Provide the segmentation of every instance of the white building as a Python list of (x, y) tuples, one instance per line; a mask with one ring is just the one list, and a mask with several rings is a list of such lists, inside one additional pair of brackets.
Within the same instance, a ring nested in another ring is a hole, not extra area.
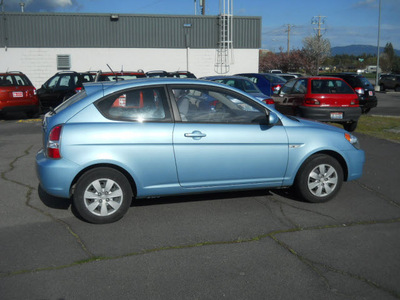
[(20, 71), (26, 74), (37, 88), (58, 71), (62, 70), (85, 71), (108, 70), (107, 63), (115, 70), (136, 71), (140, 69), (145, 71), (158, 70), (172, 71), (189, 70), (198, 77), (223, 73), (232, 74), (243, 72), (258, 72), (259, 52), (261, 45), (261, 17), (201, 16), (103, 14), (31, 13), (3, 13), (0, 22), (0, 71)]

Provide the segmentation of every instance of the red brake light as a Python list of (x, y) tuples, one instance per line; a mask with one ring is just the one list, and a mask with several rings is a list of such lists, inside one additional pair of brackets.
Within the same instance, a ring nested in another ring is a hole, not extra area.
[(61, 157), (60, 152), (60, 141), (62, 125), (58, 125), (53, 128), (52, 129), (49, 135), (49, 139), (47, 145), (47, 154), (49, 158), (58, 159), (62, 158)]
[(275, 103), (273, 99), (272, 99), (266, 98), (268, 99), (264, 99), (261, 101), (268, 105), (271, 105)]
[(76, 87), (75, 90), (76, 93), (81, 92), (83, 88), (84, 87)]
[(316, 99), (305, 99), (304, 102), (305, 105), (320, 105), (320, 102)]
[(365, 91), (364, 89), (360, 87), (356, 87), (355, 89), (354, 87), (355, 92), (359, 94), (363, 95)]

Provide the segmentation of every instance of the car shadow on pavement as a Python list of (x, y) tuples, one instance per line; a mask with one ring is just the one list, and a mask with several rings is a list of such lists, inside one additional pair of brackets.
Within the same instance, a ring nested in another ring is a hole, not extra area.
[(260, 190), (235, 191), (214, 193), (198, 194), (192, 194), (172, 196), (161, 197), (153, 198), (149, 198), (133, 199), (131, 206), (132, 207), (149, 206), (153, 205), (168, 204), (179, 203), (192, 202), (212, 200), (222, 200), (235, 198), (252, 197), (268, 196), (272, 196), (272, 194), (269, 190), (264, 189)]
[(40, 184), (38, 186), (38, 192), (39, 198), (43, 203), (45, 205), (50, 208), (64, 210), (68, 210), (72, 203), (71, 199), (62, 198), (53, 196), (44, 191)]

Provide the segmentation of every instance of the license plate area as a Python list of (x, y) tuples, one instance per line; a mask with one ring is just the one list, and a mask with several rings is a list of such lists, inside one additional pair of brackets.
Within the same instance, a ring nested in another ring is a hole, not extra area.
[(373, 96), (373, 91), (369, 91), (369, 96)]
[(339, 119), (343, 119), (343, 112), (331, 112), (330, 114), (330, 118), (335, 120)]
[(13, 92), (12, 95), (14, 98), (22, 98), (23, 96), (23, 92)]

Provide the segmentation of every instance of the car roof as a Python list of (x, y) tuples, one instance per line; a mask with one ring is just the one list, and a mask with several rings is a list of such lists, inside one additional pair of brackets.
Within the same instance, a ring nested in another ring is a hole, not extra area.
[(145, 75), (145, 73), (139, 72), (132, 72), (128, 71), (125, 71), (121, 72), (103, 72), (98, 75), (107, 75), (105, 76), (114, 75)]
[(200, 79), (212, 80), (225, 79), (239, 79), (248, 81), (252, 81), (246, 77), (237, 75), (216, 75), (214, 76), (209, 76), (201, 77)]

